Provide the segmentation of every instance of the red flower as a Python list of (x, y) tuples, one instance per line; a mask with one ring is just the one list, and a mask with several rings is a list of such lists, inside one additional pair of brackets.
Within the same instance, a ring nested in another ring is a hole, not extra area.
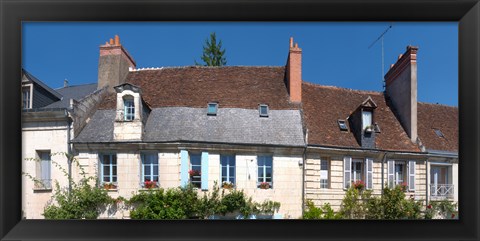
[(451, 217), (452, 219), (455, 218), (455, 214), (452, 213)]
[(430, 205), (428, 205), (427, 208), (430, 209), (433, 207)]
[(197, 170), (190, 170), (189, 173), (190, 176), (197, 176), (201, 175), (201, 172)]

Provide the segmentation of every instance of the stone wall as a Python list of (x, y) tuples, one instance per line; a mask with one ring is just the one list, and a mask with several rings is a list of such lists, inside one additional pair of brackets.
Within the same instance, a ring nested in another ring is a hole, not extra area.
[[(318, 154), (309, 154), (306, 161), (305, 182), (305, 198), (313, 201), (318, 207), (325, 203), (329, 203), (335, 211), (339, 210), (342, 201), (346, 192), (343, 187), (343, 156), (338, 155), (333, 156)], [(416, 200), (425, 200), (426, 191), (425, 174), (425, 162), (418, 159), (416, 163), (415, 192), (406, 192), (407, 198), (412, 194)], [(373, 165), (373, 195), (381, 195), (382, 179), (382, 168), (381, 159), (374, 158)], [(330, 164), (329, 175), (329, 188), (324, 189), (320, 188), (320, 159), (329, 160)], [(384, 183), (386, 186), (387, 180), (387, 162), (384, 165)]]

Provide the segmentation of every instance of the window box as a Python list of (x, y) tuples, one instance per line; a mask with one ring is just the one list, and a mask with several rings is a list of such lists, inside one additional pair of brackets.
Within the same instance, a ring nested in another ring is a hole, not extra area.
[(225, 181), (223, 182), (222, 183), (222, 188), (227, 189), (232, 189), (234, 188), (234, 184), (230, 182), (226, 181)]
[(117, 188), (117, 184), (113, 183), (103, 183), (103, 188), (107, 190), (117, 190), (118, 186)]
[(266, 182), (263, 182), (261, 183), (257, 186), (261, 189), (270, 189), (271, 187), (270, 183)]

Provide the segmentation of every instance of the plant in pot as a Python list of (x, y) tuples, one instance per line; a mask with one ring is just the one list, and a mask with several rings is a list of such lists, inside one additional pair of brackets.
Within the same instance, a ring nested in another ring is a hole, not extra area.
[(115, 189), (118, 187), (113, 183), (106, 182), (108, 183), (103, 183), (103, 188), (107, 190), (114, 189)]
[(148, 180), (144, 182), (144, 188), (145, 188), (149, 189), (158, 187), (157, 183), (156, 181), (152, 181)]
[(223, 183), (222, 181), (222, 188), (226, 189), (230, 189), (234, 188), (234, 184), (228, 181), (224, 181)]
[(262, 182), (259, 184), (259, 188), (264, 189), (269, 189), (270, 188), (270, 184), (267, 182)]
[(365, 184), (362, 180), (358, 180), (354, 182), (353, 181), (352, 185), (354, 188), (360, 191), (364, 190), (365, 186)]
[(189, 171), (189, 173), (190, 177), (199, 176), (201, 175), (201, 172), (198, 170), (193, 170), (193, 169)]

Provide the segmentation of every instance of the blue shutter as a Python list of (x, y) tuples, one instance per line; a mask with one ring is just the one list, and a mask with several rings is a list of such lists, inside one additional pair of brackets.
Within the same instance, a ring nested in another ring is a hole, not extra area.
[(208, 152), (202, 152), (201, 159), (201, 189), (204, 190), (208, 190), (208, 170), (209, 166), (208, 161)]
[(189, 179), (189, 175), (188, 173), (189, 169), (188, 152), (185, 150), (181, 150), (181, 187), (186, 187), (188, 184)]

